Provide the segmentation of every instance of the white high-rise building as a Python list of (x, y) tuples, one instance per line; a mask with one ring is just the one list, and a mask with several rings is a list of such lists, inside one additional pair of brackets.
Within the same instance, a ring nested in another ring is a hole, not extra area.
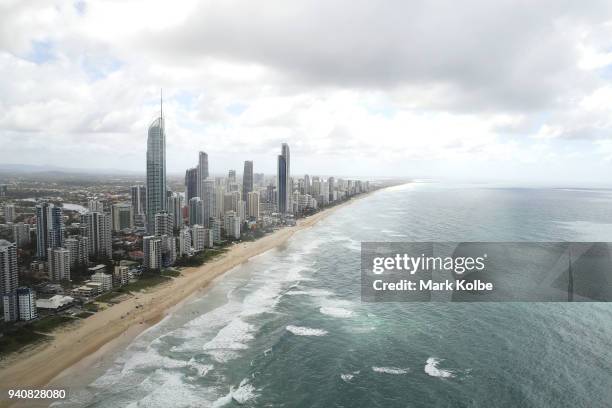
[(221, 237), (221, 222), (219, 219), (215, 218), (210, 220), (210, 226), (211, 224), (210, 231), (211, 229), (213, 239), (213, 243), (220, 243), (222, 242)]
[(18, 274), (17, 251), (16, 245), (5, 240), (0, 240), (0, 297), (2, 295), (4, 312), (4, 320), (8, 322), (18, 320), (18, 306), (15, 292), (18, 286)]
[(177, 255), (176, 252), (176, 238), (171, 235), (161, 235), (162, 243), (162, 266), (169, 266), (173, 265), (176, 260)]
[(4, 207), (4, 217), (6, 222), (9, 223), (13, 223), (15, 218), (15, 206), (12, 204), (5, 204)]
[(166, 144), (165, 121), (163, 114), (161, 103), (160, 104), (160, 116), (151, 123), (148, 129), (146, 165), (146, 196), (147, 200), (146, 205), (146, 224), (147, 232), (152, 233), (154, 226), (154, 218), (156, 214), (167, 210), (167, 191), (166, 168)]
[(48, 267), (51, 280), (58, 282), (71, 279), (71, 274), (70, 276), (71, 268), (70, 269), (71, 262), (70, 251), (65, 248), (48, 248)]
[(105, 292), (112, 290), (113, 285), (112, 283), (113, 279), (112, 275), (104, 273), (105, 272), (97, 272), (91, 275), (91, 279), (92, 281), (100, 284), (101, 285), (101, 289), (104, 293)]
[(124, 265), (118, 265), (120, 266), (115, 266), (113, 276), (113, 286), (123, 286), (128, 284), (129, 282), (129, 270), (128, 266)]
[(81, 216), (81, 221), (86, 227), (89, 246), (89, 256), (99, 258), (107, 258), (112, 259), (112, 245), (111, 222), (111, 217), (107, 214), (96, 212), (89, 212)]
[(215, 197), (216, 203), (215, 207), (216, 211), (214, 215), (215, 218), (221, 219), (225, 211), (225, 194), (226, 196), (225, 187), (223, 186), (217, 186), (216, 188)]
[(86, 265), (89, 260), (89, 241), (88, 237), (84, 236), (71, 236), (65, 240), (66, 247), (70, 253), (70, 263), (71, 269), (79, 265)]
[(198, 252), (203, 250), (208, 247), (212, 247), (213, 239), (212, 230), (206, 228), (200, 225), (195, 225), (192, 229), (192, 243), (194, 251)]
[(259, 192), (253, 191), (248, 193), (247, 198), (248, 217), (252, 219), (259, 219), (260, 213), (260, 209), (259, 205), (260, 201), (260, 197)]
[(236, 212), (230, 211), (225, 214), (224, 221), (224, 225), (225, 233), (227, 237), (235, 239), (239, 239), (241, 235), (241, 220), (239, 216)]
[(163, 212), (155, 214), (155, 221), (154, 233), (156, 236), (160, 236), (164, 235), (173, 236), (173, 228), (174, 228), (172, 215), (167, 212)]
[(203, 185), (204, 181), (209, 178), (208, 165), (208, 156), (206, 152), (200, 151), (198, 156), (197, 177), (197, 196), (203, 199), (203, 194), (204, 190)]
[(88, 210), (91, 212), (104, 212), (104, 205), (102, 201), (95, 199), (92, 199), (88, 200)]
[(191, 230), (188, 228), (182, 228), (179, 233), (179, 241), (178, 256), (190, 255), (192, 248), (192, 241)]
[(30, 228), (30, 224), (20, 223), (16, 223), (12, 225), (13, 239), (16, 244), (18, 248), (23, 248), (31, 244)]
[(209, 218), (215, 218), (215, 214), (217, 213), (216, 204), (216, 200), (215, 196), (216, 190), (214, 180), (207, 179), (202, 182), (202, 194), (201, 198), (203, 202), (203, 224), (206, 228), (210, 226)]
[(168, 197), (168, 212), (172, 218), (174, 228), (180, 229), (183, 224), (183, 211), (184, 203), (183, 196), (177, 193), (173, 193), (172, 195)]
[(143, 237), (143, 268), (148, 271), (153, 270), (159, 270), (162, 265), (162, 241), (160, 237), (152, 236)]
[(38, 316), (36, 304), (36, 296), (35, 291), (30, 288), (26, 287), (21, 287), (16, 290), (16, 297), (18, 312), (18, 316), (19, 320), (24, 321), (35, 320)]

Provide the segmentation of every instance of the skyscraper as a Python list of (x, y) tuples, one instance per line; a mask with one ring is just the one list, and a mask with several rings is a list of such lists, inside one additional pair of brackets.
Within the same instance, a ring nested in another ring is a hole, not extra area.
[(216, 200), (215, 196), (216, 190), (214, 180), (205, 180), (202, 184), (202, 193), (203, 217), (203, 224), (206, 228), (210, 226), (210, 218), (215, 218), (216, 210)]
[(121, 231), (125, 229), (132, 229), (134, 225), (133, 208), (130, 204), (120, 203), (112, 205), (111, 209), (112, 219), (112, 230), (116, 232)]
[(86, 227), (89, 244), (89, 255), (93, 257), (102, 258), (107, 258), (112, 259), (112, 246), (111, 223), (111, 217), (107, 214), (96, 212), (89, 212), (81, 216), (81, 221)]
[(30, 232), (30, 224), (21, 223), (16, 223), (12, 225), (13, 239), (19, 249), (27, 246), (31, 243)]
[(4, 209), (4, 216), (5, 220), (7, 223), (11, 223), (14, 221), (15, 217), (15, 206), (12, 204), (5, 204)]
[(181, 194), (173, 193), (168, 199), (168, 213), (172, 216), (174, 228), (179, 229), (183, 226), (183, 208), (184, 206), (183, 197)]
[(18, 286), (18, 275), (17, 252), (16, 245), (5, 240), (0, 240), (0, 294), (3, 300), (4, 316), (4, 321), (14, 321), (18, 319), (18, 309), (15, 291)]
[(259, 219), (260, 210), (259, 207), (260, 197), (259, 192), (256, 191), (248, 192), (247, 201), (248, 217), (252, 219)]
[(189, 207), (188, 211), (189, 217), (189, 225), (192, 226), (197, 224), (201, 225), (203, 222), (203, 213), (202, 200), (198, 197), (194, 197), (189, 200)]
[(245, 161), (244, 164), (243, 181), (243, 185), (242, 194), (243, 200), (247, 200), (248, 194), (253, 191), (253, 161)]
[(64, 226), (62, 211), (61, 207), (57, 207), (47, 202), (36, 205), (36, 226), (37, 248), (36, 257), (46, 260), (48, 248), (54, 248), (63, 246)]
[(73, 236), (65, 239), (65, 244), (70, 253), (70, 267), (73, 268), (79, 265), (86, 265), (89, 259), (89, 242), (88, 237), (84, 236)]
[(154, 218), (155, 214), (166, 210), (167, 202), (166, 197), (167, 193), (166, 180), (166, 142), (165, 127), (163, 115), (163, 110), (160, 109), (160, 116), (152, 122), (148, 129), (147, 152), (147, 159), (146, 163), (147, 169), (146, 181), (147, 195), (146, 207), (147, 217), (147, 231), (151, 232), (154, 227)]
[(146, 190), (144, 186), (140, 185), (135, 185), (130, 188), (131, 194), (131, 203), (134, 215), (144, 215), (145, 211), (146, 199)]
[(160, 237), (152, 236), (143, 237), (143, 265), (144, 269), (148, 271), (155, 270), (159, 270), (162, 265), (162, 240)]
[(206, 152), (200, 151), (199, 153), (197, 171), (197, 196), (203, 199), (203, 184), (205, 180), (209, 177), (208, 166), (208, 156)]
[(49, 261), (49, 272), (52, 280), (58, 282), (65, 280), (70, 280), (70, 268), (71, 262), (70, 255), (70, 250), (63, 248), (55, 248), (50, 250), (48, 255)]
[(193, 197), (197, 197), (198, 191), (198, 171), (197, 167), (195, 168), (191, 168), (186, 170), (185, 179), (185, 189), (186, 187), (185, 195), (185, 199), (188, 203)]
[(291, 197), (290, 164), (290, 152), (288, 144), (283, 143), (281, 149), (281, 155), (278, 156), (277, 171), (277, 195), (278, 211), (283, 214), (287, 213), (291, 211)]
[(154, 230), (154, 236), (160, 236), (165, 235), (172, 236), (173, 228), (174, 228), (172, 215), (167, 212), (161, 212), (156, 214), (155, 213)]

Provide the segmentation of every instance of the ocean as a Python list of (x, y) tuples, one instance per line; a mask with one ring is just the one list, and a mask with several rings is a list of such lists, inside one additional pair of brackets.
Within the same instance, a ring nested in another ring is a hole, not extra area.
[(286, 245), (265, 253), (228, 272), (212, 288), (192, 298), (158, 324), (148, 329), (104, 364), (94, 368), (95, 374), (86, 385), (71, 390), (70, 400), (53, 404), (62, 407), (231, 407), (236, 406), (273, 407), (612, 407), (612, 304), (599, 303), (362, 303), (360, 297), (360, 241), (612, 241), (612, 190), (498, 188), (481, 185), (452, 185), (413, 183), (380, 191), (342, 208), (309, 229), (298, 232)]

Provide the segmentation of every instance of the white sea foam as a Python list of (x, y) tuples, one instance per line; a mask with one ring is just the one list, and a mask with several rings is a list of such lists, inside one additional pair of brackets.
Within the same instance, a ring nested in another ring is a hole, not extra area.
[(202, 346), (212, 335), (218, 328), (228, 324), (241, 309), (241, 304), (235, 301), (231, 301), (223, 305), (188, 322), (181, 327), (167, 334), (179, 338), (185, 339), (184, 343), (171, 347), (171, 351), (176, 352), (186, 352), (200, 350)]
[(305, 295), (315, 297), (324, 297), (333, 295), (333, 293), (327, 290), (323, 289), (310, 289), (308, 290), (291, 290), (285, 293), (285, 295)]
[(348, 383), (349, 382), (354, 378), (354, 375), (352, 374), (341, 374), (340, 376), (342, 380)]
[(248, 347), (245, 343), (253, 339), (252, 331), (254, 330), (254, 326), (239, 319), (235, 319), (219, 331), (215, 337), (203, 346), (204, 350), (223, 349), (236, 350), (245, 349)]
[(329, 333), (325, 330), (298, 326), (289, 325), (285, 328), (294, 335), (303, 336), (323, 336)]
[(123, 366), (122, 374), (126, 374), (135, 370), (151, 367), (178, 368), (186, 367), (187, 362), (160, 355), (154, 348), (149, 348), (145, 351), (139, 351), (130, 356)]
[(192, 357), (187, 364), (187, 366), (197, 371), (198, 375), (201, 377), (205, 376), (208, 372), (214, 368), (215, 367), (211, 364), (203, 364), (197, 361)]
[(243, 379), (237, 389), (230, 388), (229, 393), (217, 399), (212, 405), (213, 408), (218, 408), (226, 405), (232, 402), (232, 400), (241, 405), (254, 400), (257, 396), (255, 387), (249, 383), (247, 379)]
[(361, 250), (361, 242), (349, 238), (347, 243), (343, 244), (343, 246), (351, 251), (356, 252), (360, 252)]
[(358, 371), (354, 371), (350, 373), (341, 374), (340, 376), (343, 381), (347, 382), (347, 383), (351, 381), (355, 376), (356, 375), (360, 373), (359, 369)]
[(275, 282), (267, 282), (261, 287), (245, 297), (242, 304), (242, 310), (240, 313), (241, 316), (252, 316), (272, 311), (278, 302), (281, 289), (280, 283)]
[(441, 360), (434, 357), (429, 357), (423, 370), (429, 375), (435, 377), (445, 378), (449, 378), (454, 377), (453, 371), (438, 368), (437, 366)]
[(205, 390), (199, 389), (185, 382), (182, 374), (161, 369), (158, 369), (141, 384), (144, 389), (149, 392), (146, 396), (129, 404), (129, 408), (143, 407), (143, 406), (155, 408), (158, 407), (167, 407), (171, 400), (173, 406), (187, 407), (207, 405), (210, 403), (204, 400), (200, 392)]
[(409, 369), (407, 368), (387, 367), (377, 367), (373, 366), (372, 369), (374, 372), (381, 373), (397, 375), (400, 375), (408, 373)]
[(323, 314), (339, 318), (347, 318), (352, 316), (353, 314), (354, 313), (350, 310), (344, 308), (338, 307), (322, 307), (318, 310)]

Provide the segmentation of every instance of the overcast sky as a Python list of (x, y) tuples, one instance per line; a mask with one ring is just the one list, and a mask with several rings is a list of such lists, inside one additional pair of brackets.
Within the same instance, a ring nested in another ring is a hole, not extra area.
[(159, 110), (159, 91), (163, 86), (169, 171), (178, 173), (196, 164), (198, 150), (208, 151), (211, 170), (219, 174), (235, 167), (241, 173), (243, 160), (253, 159), (256, 172), (273, 173), (282, 141), (290, 144), (292, 173), (463, 179), (468, 181), (481, 179), (575, 185), (612, 185), (612, 2), (608, 1), (395, 1), (328, 0), (286, 1), (161, 1), (145, 0), (125, 1), (1, 0), (0, 9), (0, 162), (144, 171), (147, 127)]

